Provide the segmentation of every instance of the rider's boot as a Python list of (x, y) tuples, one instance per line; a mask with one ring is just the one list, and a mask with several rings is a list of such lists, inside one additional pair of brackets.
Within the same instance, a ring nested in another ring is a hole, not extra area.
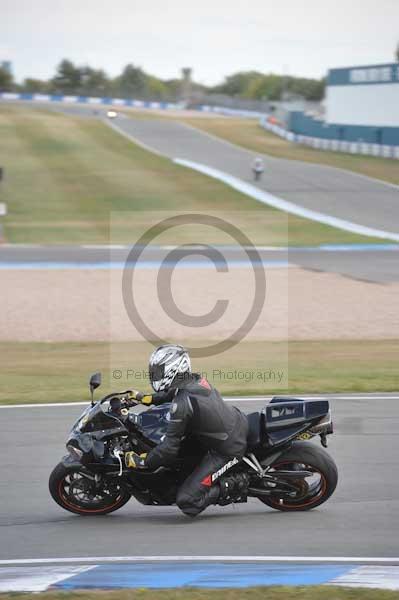
[(249, 477), (247, 473), (238, 473), (221, 478), (219, 482), (219, 486), (217, 502), (220, 505), (225, 505), (234, 502), (246, 502), (249, 482)]

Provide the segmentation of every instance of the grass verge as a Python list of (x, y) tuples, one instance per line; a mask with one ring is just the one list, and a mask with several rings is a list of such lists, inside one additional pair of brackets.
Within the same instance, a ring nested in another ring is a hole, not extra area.
[(318, 150), (289, 142), (272, 133), (265, 130), (260, 126), (257, 120), (249, 119), (223, 118), (216, 119), (191, 118), (183, 120), (193, 126), (230, 142), (258, 153), (263, 153), (274, 157), (327, 165), (355, 172), (391, 183), (399, 185), (399, 160)]
[[(8, 214), (4, 221), (6, 241), (20, 243), (110, 243), (110, 212), (119, 214), (112, 224), (112, 243), (127, 243), (138, 238), (146, 229), (146, 224), (140, 216), (145, 211), (195, 211), (204, 212), (217, 211), (228, 217), (234, 213), (235, 225), (244, 231), (250, 231), (252, 242), (259, 245), (316, 245), (324, 243), (360, 243), (374, 240), (355, 235), (269, 208), (215, 180), (173, 163), (168, 159), (146, 151), (113, 131), (97, 120), (72, 117), (59, 113), (20, 106), (0, 106), (0, 162), (5, 171), (0, 200), (7, 203)], [(170, 239), (163, 239), (161, 243), (187, 243), (179, 227), (170, 232)], [(226, 242), (217, 231), (213, 239), (204, 238), (208, 243)]]
[[(391, 340), (366, 341), (314, 341), (281, 343), (247, 342), (241, 343), (226, 353), (194, 361), (193, 368), (206, 374), (211, 382), (225, 395), (258, 395), (276, 393), (369, 392), (399, 391), (398, 362), (398, 341)], [(103, 374), (102, 395), (112, 390), (133, 389), (150, 389), (146, 377), (148, 356), (153, 347), (144, 342), (112, 344), (112, 351), (108, 343), (25, 343), (3, 342), (0, 346), (2, 376), (0, 382), (0, 404), (83, 401), (89, 398), (87, 386), (88, 375), (99, 369)], [(288, 366), (288, 386), (278, 384), (276, 378), (258, 379), (257, 373), (277, 373), (279, 369), (284, 371)], [(111, 370), (121, 370), (122, 377), (113, 375)]]
[(352, 589), (327, 586), (305, 587), (265, 587), (241, 589), (204, 590), (196, 589), (168, 590), (129, 590), (107, 591), (85, 591), (67, 592), (51, 591), (42, 593), (28, 594), (24, 593), (0, 594), (0, 600), (97, 600), (209, 600), (209, 597), (213, 600), (398, 600), (399, 592), (375, 589)]

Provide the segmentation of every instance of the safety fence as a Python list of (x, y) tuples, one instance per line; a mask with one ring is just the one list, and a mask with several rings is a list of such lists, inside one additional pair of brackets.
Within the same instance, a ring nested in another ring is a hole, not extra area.
[(220, 114), (228, 116), (233, 116), (247, 118), (264, 118), (266, 113), (248, 110), (230, 108), (226, 107), (218, 106), (202, 105), (197, 108), (203, 112), (208, 112)]
[(355, 142), (335, 139), (325, 139), (301, 135), (291, 132), (276, 124), (270, 122), (268, 116), (263, 116), (260, 120), (260, 125), (265, 129), (291, 142), (308, 146), (315, 149), (356, 154), (375, 156), (384, 158), (399, 159), (399, 146), (386, 145), (371, 143), (367, 143), (360, 141)]
[(128, 99), (113, 98), (107, 97), (91, 97), (75, 95), (57, 95), (30, 93), (16, 93), (4, 92), (0, 94), (0, 100), (17, 101), (46, 102), (50, 102), (72, 104), (80, 104), (112, 106), (132, 107), (146, 109), (160, 109), (169, 110), (184, 109), (184, 103), (173, 103), (158, 101), (151, 101)]

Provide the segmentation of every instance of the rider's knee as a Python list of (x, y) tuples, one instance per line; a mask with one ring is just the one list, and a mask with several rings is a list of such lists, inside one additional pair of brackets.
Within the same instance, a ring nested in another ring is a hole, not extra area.
[(176, 504), (183, 513), (190, 516), (195, 516), (201, 512), (205, 508), (202, 505), (201, 499), (196, 497), (187, 490), (186, 491), (184, 488), (178, 491), (176, 499)]

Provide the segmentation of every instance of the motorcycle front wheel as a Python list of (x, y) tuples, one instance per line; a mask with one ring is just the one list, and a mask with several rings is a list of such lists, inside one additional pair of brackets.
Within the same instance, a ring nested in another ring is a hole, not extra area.
[(277, 459), (268, 472), (268, 474), (278, 476), (278, 471), (306, 471), (310, 473), (309, 477), (296, 480), (291, 476), (287, 480), (290, 484), (297, 485), (298, 493), (292, 497), (285, 496), (280, 498), (276, 495), (258, 497), (261, 502), (275, 509), (282, 511), (304, 511), (312, 509), (324, 503), (334, 493), (338, 480), (338, 472), (334, 461), (328, 453), (314, 444), (307, 442), (295, 442), (289, 450)]
[(103, 515), (116, 511), (127, 503), (131, 496), (127, 490), (123, 487), (119, 481), (107, 480), (103, 479), (100, 483), (96, 481), (94, 476), (85, 472), (83, 468), (80, 470), (75, 467), (66, 467), (63, 463), (59, 463), (52, 472), (49, 479), (49, 490), (54, 501), (67, 511), (84, 516), (91, 515)]

